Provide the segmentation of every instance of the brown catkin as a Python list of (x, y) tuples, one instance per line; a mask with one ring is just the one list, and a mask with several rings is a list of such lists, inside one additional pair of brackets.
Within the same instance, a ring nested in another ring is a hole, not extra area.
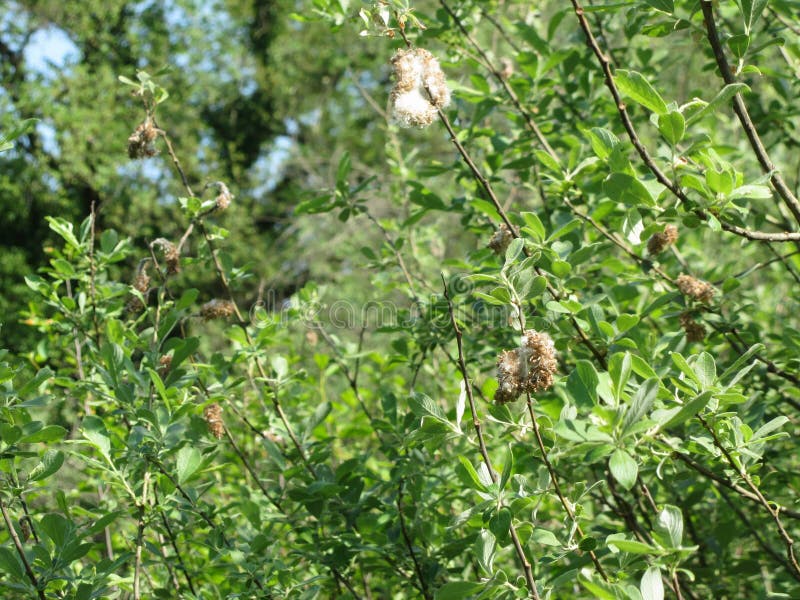
[(494, 397), (495, 403), (502, 404), (514, 401), (524, 392), (534, 393), (546, 390), (553, 385), (557, 364), (555, 347), (552, 338), (546, 333), (528, 330), (523, 334), (523, 345), (512, 350), (503, 351), (499, 356), (497, 362), (497, 370), (498, 388)]
[(680, 292), (684, 295), (703, 303), (709, 303), (712, 299), (715, 293), (714, 288), (708, 283), (695, 278), (689, 275), (681, 274), (676, 280), (676, 284)]
[(163, 253), (166, 266), (167, 274), (176, 274), (180, 272), (180, 253), (177, 246), (170, 241), (164, 238), (158, 238), (152, 242), (151, 246), (160, 248)]
[(219, 440), (224, 436), (225, 429), (222, 417), (222, 407), (217, 403), (213, 403), (204, 408), (204, 416), (208, 429), (209, 433)]
[(503, 255), (513, 239), (513, 235), (505, 224), (502, 224), (493, 234), (487, 245), (496, 255)]
[[(135, 290), (139, 292), (146, 298), (149, 290), (150, 282), (150, 278), (146, 271), (146, 267), (142, 267), (133, 281), (132, 286)], [(126, 306), (129, 311), (134, 312), (141, 310), (146, 306), (138, 296), (132, 296), (129, 300)]]
[(30, 539), (32, 531), (31, 530), (29, 517), (23, 516), (19, 521), (20, 536), (23, 542), (27, 542), (29, 538)]
[(655, 255), (659, 254), (675, 243), (678, 238), (678, 230), (676, 226), (672, 225), (666, 225), (663, 231), (654, 233), (648, 241), (647, 245), (648, 253), (651, 255)]
[(232, 301), (214, 299), (204, 304), (200, 309), (200, 315), (205, 321), (216, 319), (229, 317), (235, 314), (235, 307)]
[(685, 312), (680, 315), (679, 320), (680, 324), (686, 335), (687, 340), (691, 342), (696, 342), (704, 340), (706, 335), (706, 329), (704, 325), (695, 321), (690, 312)]
[(160, 357), (159, 362), (159, 366), (157, 370), (158, 374), (163, 377), (168, 373), (171, 368), (172, 360), (172, 355), (167, 354)]
[(136, 159), (155, 156), (158, 152), (154, 145), (154, 141), (157, 137), (158, 133), (151, 118), (149, 117), (140, 124), (128, 138), (128, 154), (131, 159)]
[(215, 203), (217, 210), (225, 210), (231, 203), (233, 197), (228, 188), (224, 183), (218, 182), (217, 184), (219, 188), (219, 193), (215, 199)]

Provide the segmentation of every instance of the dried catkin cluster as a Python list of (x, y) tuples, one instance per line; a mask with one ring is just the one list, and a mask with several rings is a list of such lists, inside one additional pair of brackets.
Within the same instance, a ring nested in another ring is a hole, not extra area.
[(391, 60), (397, 81), (391, 93), (392, 118), (403, 127), (424, 127), (431, 124), (437, 115), (438, 109), (447, 107), (450, 102), (450, 92), (447, 86), (445, 76), (438, 62), (429, 51), (419, 48), (398, 50)]
[(216, 319), (229, 317), (235, 314), (235, 307), (232, 301), (214, 299), (201, 306), (200, 311), (200, 315), (205, 321)]
[[(145, 267), (142, 267), (135, 278), (132, 284), (132, 287), (146, 297), (149, 290), (151, 280), (147, 272)], [(142, 310), (145, 306), (138, 296), (132, 296), (127, 304), (128, 311), (135, 312)]]
[(708, 283), (695, 278), (689, 275), (682, 274), (676, 280), (676, 284), (680, 292), (684, 295), (690, 297), (703, 303), (709, 303), (712, 299), (715, 293), (714, 288)]
[(678, 230), (676, 226), (667, 224), (663, 231), (654, 233), (647, 242), (647, 249), (650, 255), (655, 255), (659, 254), (676, 242), (678, 237)]
[(702, 341), (706, 335), (706, 328), (702, 324), (695, 321), (689, 312), (685, 312), (680, 315), (679, 320), (680, 324), (686, 335), (687, 340), (691, 342)]
[(225, 210), (231, 203), (233, 197), (228, 188), (223, 182), (217, 182), (219, 189), (219, 193), (215, 199), (215, 205), (218, 210)]
[(155, 156), (158, 152), (153, 143), (157, 136), (157, 131), (151, 118), (148, 117), (135, 129), (128, 139), (128, 154), (131, 159), (136, 159)]
[(495, 254), (500, 255), (504, 254), (514, 237), (505, 224), (502, 224), (494, 233), (487, 245)]
[(180, 270), (180, 253), (176, 245), (164, 238), (158, 238), (152, 242), (152, 246), (160, 248), (163, 252), (167, 271), (168, 274), (177, 274)]
[(220, 405), (216, 403), (214, 403), (207, 406), (204, 410), (204, 417), (207, 424), (208, 430), (215, 438), (220, 439), (224, 436), (224, 422), (222, 418), (222, 409)]
[(523, 342), (521, 346), (512, 350), (502, 352), (499, 356), (497, 362), (497, 377), (499, 385), (494, 397), (496, 403), (503, 404), (514, 401), (524, 392), (534, 393), (545, 390), (553, 385), (557, 364), (555, 347), (552, 338), (546, 333), (541, 333), (534, 330), (527, 330), (523, 336)]

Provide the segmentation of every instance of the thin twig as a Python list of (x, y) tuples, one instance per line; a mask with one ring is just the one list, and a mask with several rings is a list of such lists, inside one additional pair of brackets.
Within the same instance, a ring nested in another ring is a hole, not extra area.
[(735, 459), (721, 441), (714, 430), (702, 416), (698, 414), (697, 417), (705, 429), (709, 432), (715, 445), (725, 458), (730, 467), (738, 473), (776, 524), (779, 534), (785, 545), (790, 568), (789, 572), (796, 580), (800, 581), (800, 566), (794, 552), (794, 542), (784, 527), (780, 518), (780, 510), (773, 507), (760, 490), (754, 483), (744, 467)]
[[(444, 276), (442, 274), (442, 279), (444, 287), (444, 295), (448, 305), (451, 324), (455, 334), (458, 352), (458, 366), (461, 373), (467, 397), (473, 424), (478, 442), (479, 450), (486, 468), (493, 482), (497, 484), (497, 475), (492, 466), (483, 435), (481, 422), (479, 420), (472, 389), (472, 384), (469, 377), (464, 357), (462, 334), (456, 320), (453, 306)], [(525, 554), (515, 527), (511, 522), (509, 529), (510, 535), (519, 560), (522, 566), (531, 597), (536, 600), (540, 598), (534, 578), (530, 562)]]
[(44, 590), (40, 589), (40, 584), (30, 565), (21, 542), (7, 510), (6, 504), (0, 496), (0, 509), (7, 529), (11, 537), (17, 552), (22, 562), (27, 575), (36, 590), (40, 600), (47, 600), (45, 595)]
[[(619, 91), (615, 84), (609, 58), (602, 51), (585, 16), (585, 12), (577, 0), (571, 0), (576, 15), (590, 47), (600, 64), (605, 76), (605, 82), (611, 93), (622, 123), (631, 142), (645, 165), (659, 183), (668, 189), (673, 195), (679, 199), (686, 209), (694, 214), (703, 221), (707, 221), (711, 216), (702, 209), (692, 207), (692, 202), (681, 188), (668, 177), (656, 164), (639, 138)], [(718, 220), (722, 229), (729, 232), (754, 241), (800, 241), (800, 233), (788, 232), (773, 233), (754, 231), (731, 224), (719, 218)]]
[[(736, 92), (733, 98), (733, 108), (749, 141), (755, 155), (764, 173), (770, 174), (770, 180), (775, 190), (790, 210), (798, 224), (800, 224), (800, 203), (787, 185), (771, 160), (762, 142), (740, 93)], [(729, 85), (737, 83), (728, 63), (716, 29), (712, 2), (708, 0), (701, 0), (700, 4), (703, 14), (709, 43), (712, 49), (723, 80)]]
[[(526, 390), (526, 403), (538, 447), (543, 461), (549, 474), (560, 503), (575, 526), (575, 530), (581, 538), (586, 537), (577, 519), (571, 504), (566, 498), (563, 493), (559, 482), (558, 475), (553, 465), (549, 459), (548, 453), (543, 440), (538, 422), (533, 407), (533, 402), (530, 391)], [(589, 550), (588, 553), (598, 573), (605, 581), (610, 581), (594, 551)]]
[(423, 596), (428, 600), (432, 599), (433, 597), (428, 588), (427, 582), (413, 548), (413, 544), (406, 527), (402, 504), (403, 488), (404, 481), (401, 479), (398, 484), (398, 494), (396, 503), (397, 505), (400, 527), (407, 548), (414, 565), (414, 568), (422, 589)]

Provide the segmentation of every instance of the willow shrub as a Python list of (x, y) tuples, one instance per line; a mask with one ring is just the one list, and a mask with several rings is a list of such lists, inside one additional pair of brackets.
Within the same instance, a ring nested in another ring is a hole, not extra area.
[[(250, 274), (226, 254), (237, 233), (225, 230), (225, 211), (235, 201), (236, 182), (203, 182), (181, 168), (181, 149), (157, 114), (169, 95), (146, 72), (120, 81), (132, 90), (130, 158), (161, 154), (175, 169), (174, 194), (185, 215), (184, 234), (140, 247), (97, 225), (95, 210), (79, 225), (54, 216), (49, 224), (62, 241), (41, 273), (27, 279), (39, 298), (24, 319), (42, 332), (42, 344), (25, 357), (2, 356), (1, 501), (5, 532), (0, 558), (4, 598), (627, 598), (794, 598), (800, 588), (797, 431), (800, 400), (798, 311), (800, 208), (796, 195), (797, 27), (789, 2), (655, 0), (586, 4), (457, 1), (357, 3), (317, 0), (295, 17), (328, 20), (333, 44), (363, 44), (385, 58), (371, 78), (350, 73), (352, 94), (362, 93), (374, 127), (386, 129), (385, 162), (367, 165), (337, 148), (331, 186), (299, 200), (294, 219), (307, 230), (307, 252), (347, 255), (323, 286), (310, 283), (289, 300), (241, 297), (237, 290)], [(218, 297), (202, 297), (183, 277), (194, 270), (216, 274)]]

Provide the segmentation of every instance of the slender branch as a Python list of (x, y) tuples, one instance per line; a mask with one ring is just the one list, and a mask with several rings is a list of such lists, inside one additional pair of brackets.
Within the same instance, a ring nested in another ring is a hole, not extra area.
[(431, 600), (433, 597), (428, 588), (427, 583), (413, 548), (413, 544), (406, 527), (402, 504), (403, 488), (404, 481), (401, 479), (398, 484), (398, 494), (396, 502), (401, 530), (408, 551), (413, 562), (415, 571), (420, 583), (423, 595), (426, 600)]
[[(479, 450), (486, 468), (493, 482), (497, 483), (497, 475), (492, 467), (491, 462), (485, 442), (473, 395), (472, 386), (465, 363), (463, 346), (462, 333), (457, 323), (453, 306), (444, 276), (442, 275), (445, 299), (447, 300), (451, 324), (455, 334), (458, 352), (458, 365), (465, 388), (473, 424), (478, 442)], [(531, 564), (526, 555), (522, 546), (514, 524), (510, 523), (509, 532), (519, 560), (521, 564), (530, 593), (530, 597), (536, 600), (540, 599), (532, 571)]]
[(40, 584), (29, 563), (21, 542), (7, 510), (5, 502), (0, 497), (0, 509), (7, 529), (11, 537), (18, 554), (22, 562), (27, 575), (36, 590), (40, 600), (47, 600), (45, 595), (44, 590), (40, 589)]
[(184, 562), (181, 554), (177, 545), (177, 541), (174, 533), (165, 514), (163, 508), (159, 507), (159, 513), (168, 538), (171, 546), (172, 547), (178, 562), (178, 566), (183, 573), (188, 587), (193, 595), (196, 595), (196, 591), (192, 579)]
[[(702, 209), (692, 207), (692, 202), (681, 188), (668, 177), (656, 164), (639, 138), (614, 80), (609, 58), (602, 52), (587, 20), (583, 9), (577, 0), (571, 0), (576, 15), (589, 45), (601, 66), (605, 76), (605, 82), (611, 93), (621, 120), (631, 142), (645, 165), (659, 183), (668, 189), (673, 195), (679, 199), (686, 209), (702, 220), (707, 221), (711, 216)], [(754, 231), (731, 224), (723, 220), (718, 219), (722, 229), (729, 232), (754, 241), (800, 241), (800, 233), (788, 232), (771, 233)]]
[[(775, 190), (785, 203), (800, 225), (800, 202), (787, 185), (771, 160), (762, 142), (740, 93), (736, 93), (733, 98), (733, 108), (749, 141), (755, 155), (764, 173), (770, 174), (770, 180)], [(709, 43), (712, 49), (723, 80), (729, 85), (736, 82), (727, 60), (717, 32), (714, 16), (712, 2), (708, 0), (701, 0), (700, 4), (704, 18)]]
[(800, 581), (800, 568), (794, 550), (794, 542), (784, 527), (780, 518), (780, 509), (773, 508), (772, 504), (766, 499), (760, 490), (753, 482), (743, 465), (738, 462), (724, 446), (714, 430), (702, 416), (698, 414), (697, 418), (712, 437), (714, 444), (720, 451), (731, 468), (739, 474), (757, 498), (759, 502), (772, 518), (785, 545), (790, 568), (789, 572), (796, 580)]
[[(560, 486), (558, 475), (550, 459), (542, 437), (540, 428), (533, 407), (533, 401), (530, 391), (526, 390), (526, 403), (538, 447), (543, 461), (549, 474), (556, 493), (562, 506), (573, 523), (576, 531), (582, 539), (585, 535), (577, 519), (571, 504), (566, 498)], [(604, 580), (608, 582), (609, 578), (593, 550), (589, 550), (588, 553), (598, 573)]]
[(150, 473), (148, 469), (144, 474), (142, 492), (142, 498), (139, 504), (139, 512), (137, 524), (137, 532), (135, 550), (135, 559), (133, 587), (134, 600), (140, 600), (141, 596), (140, 591), (140, 580), (142, 557), (143, 539), (144, 535), (146, 507), (148, 500), (148, 488), (150, 477)]
[(757, 528), (748, 518), (746, 513), (738, 507), (724, 490), (723, 488), (717, 487), (718, 492), (744, 525), (754, 538), (763, 551), (769, 555), (776, 562), (791, 570), (791, 566), (784, 557), (780, 556), (761, 536)]
[(509, 84), (506, 78), (493, 65), (490, 58), (479, 43), (474, 39), (466, 28), (461, 20), (444, 0), (439, 0), (440, 4), (456, 24), (459, 29), (467, 40), (476, 50), (483, 60), (486, 67), (491, 73), (502, 87), (524, 119), (527, 127), (531, 130), (542, 148), (552, 157), (558, 161), (558, 158), (554, 150), (549, 144), (529, 112), (523, 106), (513, 89)]

